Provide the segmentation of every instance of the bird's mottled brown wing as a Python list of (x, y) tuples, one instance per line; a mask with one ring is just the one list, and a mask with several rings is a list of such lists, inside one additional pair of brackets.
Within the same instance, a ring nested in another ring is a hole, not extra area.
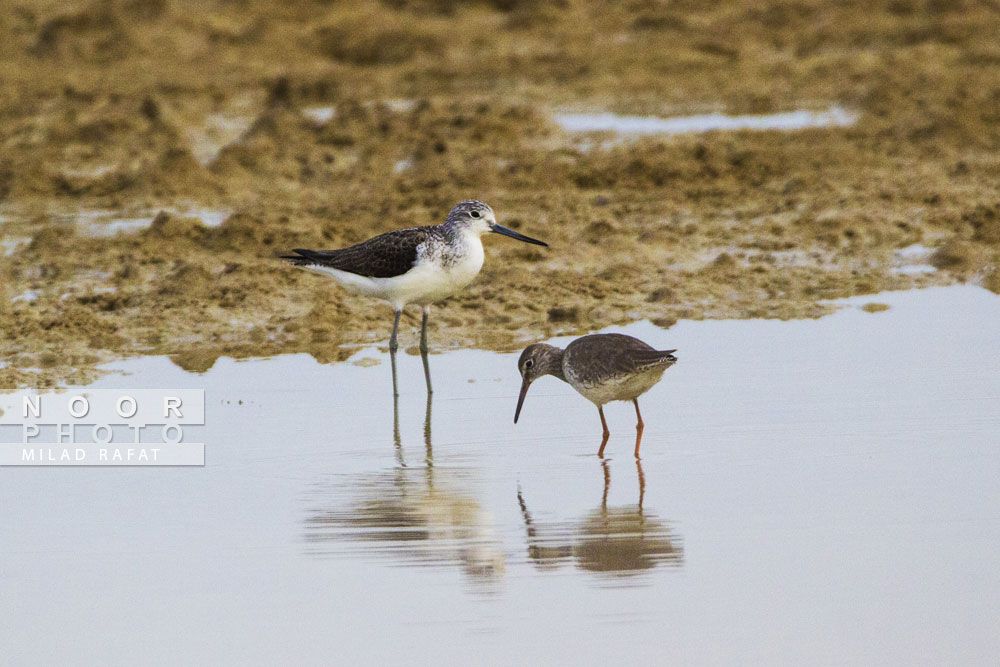
[(676, 350), (657, 350), (640, 340), (623, 334), (595, 334), (582, 337), (570, 343), (565, 351), (572, 363), (581, 368), (586, 367), (588, 379), (597, 382), (606, 379), (643, 371), (658, 366), (668, 366), (676, 362), (676, 358), (671, 354)]
[(287, 255), (282, 257), (299, 266), (320, 266), (333, 268), (363, 276), (377, 278), (387, 278), (402, 275), (411, 269), (418, 257), (418, 247), (427, 240), (431, 232), (429, 227), (419, 227), (389, 232), (372, 238), (359, 244), (342, 249), (322, 251), (295, 249), (296, 255)]

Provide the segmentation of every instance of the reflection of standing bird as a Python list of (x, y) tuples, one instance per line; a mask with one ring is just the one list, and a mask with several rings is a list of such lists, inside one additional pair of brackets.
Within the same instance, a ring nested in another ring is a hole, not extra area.
[(406, 305), (411, 303), (423, 306), (420, 349), (427, 352), (426, 331), (429, 305), (453, 295), (471, 282), (479, 272), (484, 260), (484, 251), (480, 236), (489, 232), (501, 234), (529, 243), (546, 246), (544, 242), (520, 234), (496, 223), (494, 212), (485, 202), (469, 200), (461, 202), (452, 209), (443, 224), (392, 231), (347, 248), (324, 251), (294, 249), (295, 255), (282, 256), (294, 264), (332, 278), (349, 291), (388, 302), (396, 311), (390, 343), (391, 352), (397, 349), (397, 331), (401, 312)]
[[(462, 491), (461, 478), (453, 478), (453, 469), (434, 470), (431, 432), (432, 397), (428, 393), (424, 425), (425, 458), (423, 467), (406, 467), (400, 434), (398, 400), (393, 404), (393, 433), (398, 465), (393, 471), (375, 476), (358, 489), (363, 493), (358, 503), (348, 507), (339, 502), (312, 512), (306, 521), (306, 540), (311, 544), (309, 551), (318, 555), (331, 555), (346, 550), (335, 546), (336, 542), (346, 541), (369, 546), (372, 553), (395, 556), (405, 562), (459, 564), (468, 575), (480, 583), (498, 580), (505, 570), (506, 558), (493, 516), (474, 498)], [(335, 488), (342, 493), (342, 485), (338, 483)]]
[(464, 493), (459, 483), (442, 480), (439, 474), (435, 483), (430, 483), (428, 469), (415, 468), (399, 468), (365, 479), (357, 502), (345, 505), (337, 494), (344, 491), (343, 485), (338, 484), (329, 506), (312, 510), (304, 522), (308, 554), (326, 556), (350, 553), (360, 546), (375, 555), (388, 556), (405, 563), (458, 566), (473, 579), (483, 581), (498, 579), (505, 573), (506, 559), (494, 516), (474, 498)]
[(534, 344), (525, 348), (517, 364), (523, 379), (514, 420), (516, 424), (529, 387), (533, 381), (544, 375), (552, 375), (570, 384), (576, 391), (595, 404), (598, 408), (603, 428), (603, 437), (598, 454), (602, 456), (610, 434), (603, 412), (603, 404), (616, 400), (633, 401), (637, 417), (637, 433), (634, 454), (638, 458), (644, 425), (636, 399), (657, 383), (667, 368), (676, 363), (675, 350), (657, 350), (634, 337), (618, 334), (593, 334), (574, 340), (564, 350), (547, 344)]

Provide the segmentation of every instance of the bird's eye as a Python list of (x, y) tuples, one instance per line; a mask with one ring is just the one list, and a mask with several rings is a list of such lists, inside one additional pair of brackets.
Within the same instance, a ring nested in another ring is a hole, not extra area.
[(524, 367), (527, 369), (533, 367), (534, 363), (533, 359), (529, 359), (525, 362)]
[(470, 212), (471, 217), (475, 218), (477, 219), (481, 217), (480, 211), (474, 210)]

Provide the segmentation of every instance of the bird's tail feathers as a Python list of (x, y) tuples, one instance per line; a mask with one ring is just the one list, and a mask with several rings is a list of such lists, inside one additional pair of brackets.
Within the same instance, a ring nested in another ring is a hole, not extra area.
[(279, 258), (289, 260), (293, 265), (302, 266), (306, 266), (318, 263), (320, 258), (319, 254), (315, 251), (304, 249), (293, 249), (293, 251), (297, 255), (283, 255)]
[(676, 352), (676, 348), (672, 350), (653, 350), (648, 353), (648, 357), (644, 360), (651, 365), (672, 365), (677, 362), (677, 357), (672, 353)]

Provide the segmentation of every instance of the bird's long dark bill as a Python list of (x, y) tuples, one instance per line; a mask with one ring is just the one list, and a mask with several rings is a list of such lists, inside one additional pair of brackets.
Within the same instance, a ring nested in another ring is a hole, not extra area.
[(494, 224), (491, 228), (492, 232), (500, 234), (528, 243), (544, 246), (548, 247), (548, 244), (544, 242), (521, 234), (508, 228)]
[(514, 419), (514, 423), (516, 424), (518, 420), (522, 407), (524, 401), (527, 393), (530, 386), (530, 382), (524, 381), (521, 388)]

